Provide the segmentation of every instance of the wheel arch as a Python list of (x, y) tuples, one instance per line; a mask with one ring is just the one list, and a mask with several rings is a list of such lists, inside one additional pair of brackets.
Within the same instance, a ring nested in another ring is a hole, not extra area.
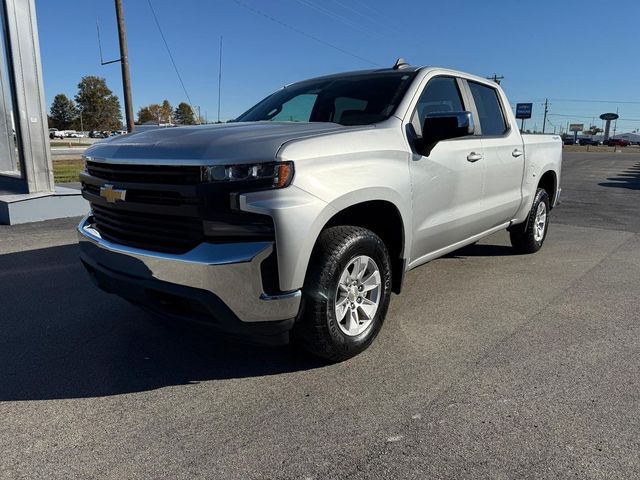
[(336, 212), (324, 225), (320, 231), (336, 226), (356, 226), (369, 229), (380, 237), (388, 249), (392, 268), (392, 292), (397, 293), (401, 292), (406, 263), (404, 259), (406, 239), (405, 223), (399, 210), (395, 204), (387, 200), (367, 200), (346, 207)]
[(557, 194), (557, 188), (558, 184), (556, 172), (553, 170), (547, 170), (542, 174), (538, 183), (538, 188), (544, 188), (549, 196), (550, 209), (554, 207)]

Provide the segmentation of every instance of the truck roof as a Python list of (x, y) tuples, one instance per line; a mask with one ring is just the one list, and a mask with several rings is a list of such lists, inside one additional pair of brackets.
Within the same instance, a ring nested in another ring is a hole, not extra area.
[(342, 72), (309, 78), (288, 84), (285, 87), (295, 84), (310, 81), (308, 82), (323, 80), (329, 80), (335, 78), (343, 78), (353, 76), (353, 77), (378, 73), (388, 73), (401, 71), (402, 72), (415, 72), (425, 67), (411, 66), (407, 66), (400, 69), (387, 68), (375, 69), (370, 69)]
[(467, 78), (472, 79), (481, 83), (492, 84), (494, 83), (489, 79), (468, 73), (451, 69), (445, 67), (429, 66), (415, 66), (404, 64), (400, 69), (390, 68), (368, 69), (343, 72), (326, 75), (305, 79), (285, 85), (285, 88), (295, 84), (307, 82), (313, 82), (323, 80), (330, 80), (336, 78), (343, 78), (353, 76), (353, 77), (380, 73), (380, 74), (396, 72), (405, 72), (414, 73), (426, 69), (430, 69), (442, 71), (455, 76), (461, 76)]

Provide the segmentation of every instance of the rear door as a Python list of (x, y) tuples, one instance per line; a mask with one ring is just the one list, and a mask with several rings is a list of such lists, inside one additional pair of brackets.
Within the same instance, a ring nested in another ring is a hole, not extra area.
[[(482, 196), (484, 165), (482, 158), (481, 138), (473, 135), (439, 142), (427, 157), (414, 152), (410, 165), (413, 194), (413, 236), (411, 260), (414, 265), (419, 264), (422, 257), (463, 240), (482, 231), (484, 227)], [(429, 113), (463, 111), (468, 110), (468, 97), (462, 95), (462, 81), (456, 77), (439, 75), (431, 78), (424, 88), (410, 118), (410, 125), (418, 136), (422, 135), (422, 127), (425, 116)]]
[(521, 188), (524, 170), (525, 159), (522, 138), (516, 126), (511, 124), (507, 113), (508, 103), (499, 90), (490, 85), (469, 80), (466, 83), (475, 105), (475, 112), (478, 120), (477, 125), (482, 144), (483, 161), (485, 168), (485, 179), (483, 198), (487, 228), (491, 228), (511, 220), (520, 206), (522, 198), (522, 192)]

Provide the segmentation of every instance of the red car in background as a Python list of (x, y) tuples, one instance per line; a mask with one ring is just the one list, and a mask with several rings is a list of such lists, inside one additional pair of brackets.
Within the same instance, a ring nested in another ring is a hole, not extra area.
[(604, 140), (603, 145), (612, 146), (616, 146), (625, 147), (631, 144), (630, 143), (630, 142), (626, 140), (620, 139), (609, 139), (605, 141)]

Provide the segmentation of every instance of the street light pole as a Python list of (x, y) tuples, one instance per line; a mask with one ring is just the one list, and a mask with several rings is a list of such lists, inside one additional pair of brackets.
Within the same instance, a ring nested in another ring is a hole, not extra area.
[(122, 0), (115, 0), (115, 4), (119, 38), (120, 52), (121, 57), (120, 60), (122, 73), (122, 77), (126, 123), (128, 132), (134, 132), (134, 125), (130, 79), (129, 65), (128, 58), (128, 51), (126, 37)]

